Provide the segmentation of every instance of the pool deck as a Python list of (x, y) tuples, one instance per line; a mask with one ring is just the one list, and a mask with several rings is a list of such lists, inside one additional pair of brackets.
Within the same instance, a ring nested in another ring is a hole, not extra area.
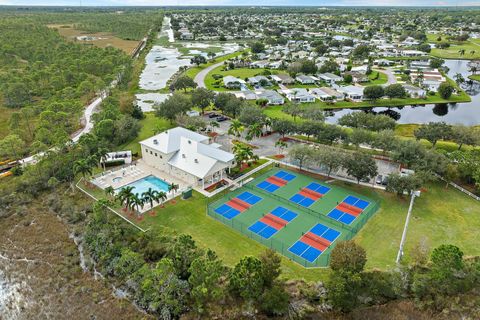
[[(110, 170), (103, 172), (92, 179), (91, 182), (100, 188), (104, 189), (110, 186), (115, 190), (141, 179), (151, 175), (163, 180), (169, 184), (174, 183), (180, 186), (176, 193), (167, 192), (167, 201), (171, 200), (179, 195), (191, 185), (190, 185), (184, 181), (172, 176), (165, 172), (158, 170), (147, 165), (141, 160), (133, 164), (124, 166), (115, 170)], [(150, 204), (145, 204), (144, 208), (139, 211), (145, 212), (151, 209)], [(153, 207), (158, 206), (160, 203), (154, 203)]]

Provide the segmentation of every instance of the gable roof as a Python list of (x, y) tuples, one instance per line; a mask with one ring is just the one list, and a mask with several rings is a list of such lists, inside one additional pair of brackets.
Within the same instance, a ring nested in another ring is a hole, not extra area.
[(161, 133), (140, 142), (140, 144), (165, 154), (168, 154), (179, 150), (180, 146), (180, 138), (183, 137), (187, 138), (193, 141), (204, 142), (208, 141), (209, 138), (190, 130), (181, 127), (177, 127), (165, 131)]

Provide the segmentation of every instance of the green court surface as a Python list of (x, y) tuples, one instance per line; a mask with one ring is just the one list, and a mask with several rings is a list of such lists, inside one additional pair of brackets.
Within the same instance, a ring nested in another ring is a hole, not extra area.
[(349, 190), (338, 187), (299, 173), (282, 168), (275, 168), (257, 177), (240, 188), (230, 192), (223, 197), (209, 204), (207, 209), (208, 215), (220, 221), (305, 267), (328, 267), (330, 253), (337, 242), (353, 238), (360, 229), (379, 208), (378, 202)]

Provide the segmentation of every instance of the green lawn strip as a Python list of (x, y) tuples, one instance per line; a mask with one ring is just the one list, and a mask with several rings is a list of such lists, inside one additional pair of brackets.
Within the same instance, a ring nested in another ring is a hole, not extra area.
[(139, 142), (148, 138), (155, 134), (153, 133), (158, 130), (158, 133), (174, 126), (167, 120), (162, 118), (156, 117), (153, 112), (149, 112), (145, 114), (145, 118), (140, 121), (141, 128), (139, 133), (137, 137), (133, 140), (129, 142), (117, 147), (117, 150), (130, 150), (134, 153), (138, 153), (140, 156), (140, 147)]
[(475, 74), (477, 75), (470, 75), (468, 78), (472, 80), (479, 81), (480, 81), (480, 74)]

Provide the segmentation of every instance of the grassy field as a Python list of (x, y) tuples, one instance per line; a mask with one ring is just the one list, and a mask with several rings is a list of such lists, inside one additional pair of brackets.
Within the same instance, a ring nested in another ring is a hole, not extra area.
[(141, 126), (142, 126), (140, 131), (137, 137), (133, 140), (125, 144), (118, 147), (117, 150), (130, 150), (134, 153), (140, 153), (140, 146), (138, 142), (146, 139), (152, 136), (156, 132), (160, 132), (170, 128), (173, 126), (168, 120), (161, 118), (156, 117), (153, 113), (145, 113), (145, 118), (140, 121)]
[[(450, 48), (442, 49), (435, 48), (431, 50), (430, 54), (433, 56), (446, 59), (480, 59), (480, 39), (470, 39), (466, 41), (456, 41), (448, 40), (446, 35), (427, 34), (428, 41), (433, 43), (446, 42), (450, 44)], [(460, 54), (459, 50), (465, 50), (465, 54), (463, 55)], [(440, 35), (442, 40), (440, 41), (437, 40)], [(474, 52), (472, 55), (472, 50)]]
[(101, 32), (99, 33), (89, 33), (81, 30), (75, 29), (74, 25), (64, 25), (52, 24), (47, 27), (58, 29), (59, 34), (71, 41), (80, 41), (76, 40), (76, 37), (81, 36), (89, 36), (98, 38), (97, 40), (89, 41), (82, 41), (80, 42), (86, 45), (94, 45), (101, 48), (110, 47), (114, 47), (123, 50), (126, 54), (131, 54), (137, 46), (139, 42), (138, 41), (126, 40), (121, 39), (110, 33)]

